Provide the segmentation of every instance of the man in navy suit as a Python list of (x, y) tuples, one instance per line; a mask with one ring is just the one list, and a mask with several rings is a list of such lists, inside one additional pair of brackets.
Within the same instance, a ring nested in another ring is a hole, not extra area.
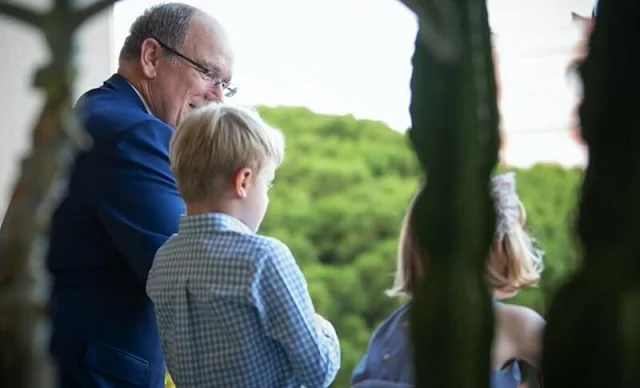
[(164, 4), (149, 9), (134, 22), (120, 54), (118, 71), (101, 86), (83, 95), (76, 108), (83, 125), (94, 141), (91, 149), (79, 155), (73, 167), (68, 190), (52, 219), (48, 265), (54, 281), (51, 304), (53, 330), (50, 347), (58, 369), (60, 387), (164, 387), (165, 366), (153, 307), (145, 292), (147, 275), (156, 251), (177, 229), (184, 207), (170, 169), (168, 146), (173, 130), (190, 111), (211, 101), (218, 101), (236, 92), (230, 82), (233, 59), (224, 30), (216, 20), (195, 8), (184, 4)]

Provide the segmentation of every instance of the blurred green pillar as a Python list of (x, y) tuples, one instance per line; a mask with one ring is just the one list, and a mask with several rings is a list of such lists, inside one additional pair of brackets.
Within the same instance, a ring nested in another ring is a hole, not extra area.
[(412, 96), (410, 109), (412, 121), (409, 137), (425, 173), (426, 188), (416, 201), (416, 208), (420, 215), (413, 225), (419, 236), (420, 245), (428, 257), (426, 277), (421, 283), (412, 303), (411, 324), (417, 387), (443, 387), (454, 388), (489, 387), (490, 359), (494, 319), (491, 299), (485, 280), (485, 266), (495, 229), (495, 216), (489, 190), (489, 180), (498, 160), (499, 133), (496, 88), (492, 59), (491, 41), (486, 2), (482, 0), (412, 0), (404, 3), (419, 16), (419, 32), (416, 40), (411, 83)]

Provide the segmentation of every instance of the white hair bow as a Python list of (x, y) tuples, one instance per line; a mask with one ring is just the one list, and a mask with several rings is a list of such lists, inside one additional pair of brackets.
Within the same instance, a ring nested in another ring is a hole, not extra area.
[(509, 172), (503, 174), (497, 175), (491, 178), (491, 194), (494, 199), (497, 216), (497, 226), (496, 233), (501, 234), (508, 233), (511, 228), (519, 222), (520, 216), (520, 201), (516, 189), (516, 177), (514, 172)]

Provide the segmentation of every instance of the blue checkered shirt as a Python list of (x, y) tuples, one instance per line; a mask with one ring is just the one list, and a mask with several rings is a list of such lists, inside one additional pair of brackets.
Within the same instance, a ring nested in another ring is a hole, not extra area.
[(265, 388), (298, 387), (326, 387), (334, 380), (340, 365), (340, 350), (337, 336), (331, 324), (316, 315), (307, 288), (305, 279), (288, 248), (278, 240), (253, 233), (245, 224), (226, 214), (217, 213), (182, 217), (178, 234), (173, 236), (158, 250), (147, 281), (147, 292), (154, 304), (163, 348), (169, 371), (177, 387)]

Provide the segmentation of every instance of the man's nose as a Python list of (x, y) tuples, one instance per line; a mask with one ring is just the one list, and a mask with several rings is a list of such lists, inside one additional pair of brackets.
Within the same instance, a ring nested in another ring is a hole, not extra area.
[(217, 102), (221, 102), (224, 101), (224, 95), (221, 84), (208, 89), (210, 90), (204, 96), (207, 101)]

